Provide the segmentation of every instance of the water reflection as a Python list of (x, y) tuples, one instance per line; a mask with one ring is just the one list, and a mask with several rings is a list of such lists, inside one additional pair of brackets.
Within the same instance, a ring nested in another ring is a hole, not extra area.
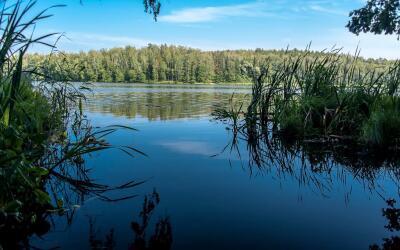
[(400, 249), (400, 239), (399, 235), (400, 229), (400, 209), (395, 206), (396, 204), (396, 200), (392, 199), (390, 199), (386, 201), (388, 207), (383, 209), (382, 210), (382, 215), (387, 219), (388, 223), (385, 227), (389, 232), (394, 232), (398, 235), (390, 236), (390, 238), (384, 238), (383, 241), (382, 246), (380, 246), (376, 244), (371, 245), (370, 248), (372, 250), (389, 250)]
[[(347, 187), (348, 192), (351, 192), (352, 184), (356, 181), (360, 182), (370, 191), (376, 192), (383, 197), (385, 192), (383, 183), (388, 180), (400, 191), (400, 155), (391, 154), (381, 151), (372, 151), (355, 144), (338, 144), (334, 142), (306, 141), (289, 140), (275, 135), (268, 130), (262, 130), (260, 124), (250, 128), (244, 121), (241, 125), (228, 121), (223, 121), (229, 125), (228, 130), (231, 138), (221, 152), (227, 152), (235, 157), (241, 158), (246, 155), (248, 169), (250, 173), (268, 173), (274, 176), (283, 183), (290, 177), (296, 180), (300, 187), (306, 187), (323, 196), (329, 196), (335, 185), (341, 187)], [(244, 143), (246, 147), (239, 146)]]
[(90, 97), (86, 108), (91, 112), (109, 113), (118, 116), (122, 116), (130, 118), (141, 117), (148, 118), (148, 120), (167, 120), (189, 118), (193, 118), (203, 116), (208, 116), (216, 105), (223, 107), (229, 103), (230, 94), (235, 92), (235, 98), (239, 100), (248, 100), (249, 89), (244, 87), (238, 88), (230, 87), (222, 87), (216, 88), (201, 86), (184, 87), (168, 86), (170, 85), (163, 86), (157, 85), (153, 86), (149, 85), (124, 85), (118, 86), (114, 85), (111, 93), (107, 86), (97, 86), (93, 96)]
[[(160, 218), (155, 224), (155, 228), (150, 237), (147, 237), (148, 229), (152, 222), (153, 213), (160, 202), (160, 198), (159, 193), (154, 190), (150, 195), (146, 195), (143, 202), (142, 209), (139, 214), (139, 221), (131, 221), (131, 229), (134, 234), (134, 240), (127, 249), (132, 250), (169, 250), (172, 246), (172, 228), (169, 217)], [(95, 222), (90, 218), (90, 227), (89, 242), (92, 250), (108, 249), (109, 250), (122, 248), (121, 246), (117, 247), (117, 243), (115, 240), (115, 229), (110, 229), (104, 240), (99, 239), (95, 229)]]
[[(400, 172), (400, 155), (376, 149), (365, 148), (355, 143), (340, 144), (336, 141), (304, 140), (289, 139), (273, 133), (271, 129), (260, 124), (233, 118), (221, 119), (221, 111), (214, 112), (214, 118), (228, 125), (230, 139), (220, 154), (227, 153), (242, 160), (243, 155), (247, 155), (245, 162), (251, 175), (255, 173), (267, 173), (280, 181), (284, 186), (287, 181), (287, 177), (293, 178), (301, 188), (309, 188), (315, 193), (328, 198), (334, 187), (347, 188), (345, 192), (345, 203), (349, 202), (353, 184), (357, 182), (361, 183), (371, 194), (376, 195), (386, 200), (387, 208), (382, 208), (382, 215), (387, 221), (385, 228), (391, 233), (390, 237), (383, 238), (383, 243), (369, 245), (370, 250), (385, 250), (400, 249), (400, 208), (396, 207), (396, 199), (386, 199), (387, 195), (385, 188), (385, 183), (389, 183), (397, 188), (397, 197), (399, 196)], [(244, 144), (244, 147), (239, 144)]]
[[(234, 249), (366, 249), (384, 248), (397, 241), (398, 232), (383, 228), (398, 213), (396, 204), (385, 202), (391, 197), (397, 200), (400, 174), (398, 156), (389, 157), (382, 152), (355, 151), (346, 146), (311, 142), (303, 144), (292, 141), (270, 137), (268, 133), (254, 134), (251, 127), (242, 128), (241, 124), (231, 125), (212, 121), (210, 115), (215, 106), (229, 105), (232, 93), (238, 93), (245, 99), (247, 89), (236, 90), (180, 86), (131, 86), (114, 84), (97, 86), (87, 104), (88, 116), (97, 127), (106, 124), (128, 124), (140, 130), (134, 135), (121, 131), (109, 137), (110, 141), (125, 145), (133, 142), (150, 157), (138, 157), (133, 159), (119, 152), (97, 154), (87, 162), (93, 170), (96, 180), (112, 184), (132, 179), (148, 181), (127, 194), (148, 194), (143, 201), (139, 198), (125, 201), (105, 204), (98, 199), (79, 204), (80, 195), (70, 196), (64, 203), (83, 205), (78, 209), (66, 210), (62, 216), (68, 215), (69, 220), (67, 229), (46, 217), (52, 229), (49, 234), (42, 236), (51, 243), (40, 241), (36, 245), (46, 249), (59, 245), (64, 249), (82, 248), (119, 249)], [(163, 198), (160, 204), (158, 195), (151, 193), (151, 188), (156, 186)], [(55, 186), (58, 192), (63, 191), (62, 186)], [(57, 233), (52, 232), (61, 227), (64, 231)], [(87, 217), (97, 218), (89, 223)]]

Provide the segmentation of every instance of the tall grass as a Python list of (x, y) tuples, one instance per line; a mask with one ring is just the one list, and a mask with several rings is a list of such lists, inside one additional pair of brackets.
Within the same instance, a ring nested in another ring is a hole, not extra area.
[[(396, 62), (385, 70), (364, 72), (358, 69), (358, 52), (354, 56), (348, 55), (345, 60), (340, 60), (340, 50), (332, 50), (313, 58), (305, 56), (290, 57), (282, 64), (268, 63), (260, 68), (247, 66), (243, 71), (254, 79), (250, 104), (244, 109), (215, 109), (215, 118), (229, 123), (232, 128), (233, 139), (224, 149), (235, 150), (240, 158), (243, 153), (239, 149), (238, 144), (243, 141), (247, 144), (247, 151), (249, 155), (249, 168), (252, 174), (254, 166), (261, 170), (274, 171), (278, 179), (290, 176), (297, 180), (300, 185), (305, 185), (324, 195), (328, 194), (334, 182), (331, 178), (336, 177), (345, 184), (346, 172), (372, 190), (378, 190), (380, 185), (375, 182), (381, 177), (382, 171), (397, 183), (400, 178), (399, 172), (400, 114), (399, 80), (400, 72), (400, 62)], [(338, 175), (331, 174), (337, 169)]]
[[(2, 0), (0, 4), (0, 182), (0, 248), (12, 249), (24, 246), (29, 247), (28, 237), (32, 234), (42, 234), (47, 215), (52, 211), (63, 212), (69, 210), (71, 204), (66, 204), (67, 198), (65, 187), (80, 195), (94, 195), (103, 200), (110, 201), (120, 200), (107, 197), (104, 193), (110, 190), (134, 187), (141, 183), (131, 181), (116, 187), (111, 187), (93, 182), (88, 175), (84, 162), (84, 156), (91, 153), (115, 147), (105, 140), (107, 135), (122, 127), (116, 126), (99, 129), (92, 128), (85, 118), (82, 109), (86, 87), (79, 87), (69, 82), (68, 75), (69, 65), (61, 65), (57, 68), (31, 69), (24, 68), (24, 59), (30, 47), (37, 45), (47, 46), (51, 50), (56, 47), (46, 41), (57, 35), (53, 33), (35, 37), (34, 33), (35, 27), (39, 22), (52, 16), (47, 13), (51, 8), (34, 13), (35, 1), (10, 1)], [(143, 153), (129, 146), (116, 147), (130, 155)], [(33, 76), (40, 81), (32, 82)], [(132, 196), (119, 198), (123, 200)]]
[(259, 136), (263, 134), (267, 136), (275, 135), (306, 140), (310, 139), (324, 141), (351, 139), (366, 144), (371, 143), (376, 146), (383, 147), (397, 147), (400, 136), (397, 128), (400, 127), (398, 103), (399, 103), (400, 63), (396, 62), (382, 72), (373, 70), (366, 72), (359, 69), (357, 65), (359, 59), (358, 54), (347, 56), (344, 61), (339, 49), (333, 49), (314, 57), (310, 57), (306, 54), (295, 57), (290, 57), (280, 64), (268, 63), (260, 69), (247, 68), (246, 73), (251, 75), (254, 79), (251, 102), (245, 114), (243, 129), (249, 134), (249, 138)]

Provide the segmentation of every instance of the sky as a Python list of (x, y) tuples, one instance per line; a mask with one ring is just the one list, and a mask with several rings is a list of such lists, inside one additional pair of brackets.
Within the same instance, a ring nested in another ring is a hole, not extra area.
[[(128, 46), (143, 47), (150, 43), (179, 45), (206, 50), (245, 49), (282, 49), (287, 47), (292, 48), (303, 49), (311, 42), (311, 50), (322, 50), (334, 47), (343, 49), (343, 53), (353, 53), (358, 46), (361, 50), (361, 55), (365, 57), (395, 59), (400, 58), (400, 42), (396, 36), (365, 34), (358, 36), (349, 33), (345, 27), (349, 19), (349, 11), (362, 7), (366, 0), (213, 0), (162, 0), (161, 13), (156, 23), (150, 15), (144, 13), (142, 0), (84, 0), (82, 5), (79, 0), (38, 0), (35, 11), (57, 4), (64, 4), (68, 6), (49, 10), (54, 16), (39, 23), (36, 28), (37, 35), (44, 34), (51, 32), (58, 32), (64, 34), (57, 46), (60, 51), (75, 52), (97, 49)], [(37, 47), (32, 48), (33, 52), (45, 53), (49, 48)]]

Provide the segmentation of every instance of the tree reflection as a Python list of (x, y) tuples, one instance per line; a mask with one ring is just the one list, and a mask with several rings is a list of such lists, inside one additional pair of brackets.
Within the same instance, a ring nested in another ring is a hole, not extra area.
[[(151, 120), (167, 120), (187, 118), (193, 118), (205, 115), (209, 115), (213, 109), (214, 105), (225, 106), (228, 102), (231, 94), (215, 92), (209, 90), (197, 91), (192, 91), (188, 90), (171, 92), (169, 91), (156, 91), (158, 92), (136, 90), (135, 92), (113, 93), (95, 93), (93, 97), (89, 99), (86, 107), (89, 111), (93, 112), (110, 113), (116, 116), (124, 116), (130, 118), (143, 117)], [(245, 99), (246, 94), (237, 94), (235, 98)], [(135, 90), (127, 88), (127, 91)]]
[[(388, 207), (384, 209), (382, 209), (382, 213), (385, 218), (387, 219), (388, 223), (385, 227), (387, 229), (391, 232), (396, 232), (397, 234), (400, 230), (400, 209), (396, 207), (395, 208), (396, 202), (394, 199), (388, 199), (387, 202)], [(382, 246), (378, 246), (377, 244), (371, 245), (370, 248), (372, 250), (391, 250), (400, 249), (400, 237), (398, 236), (392, 236), (389, 238), (384, 238), (383, 241)]]
[[(153, 214), (160, 201), (160, 195), (154, 190), (152, 194), (145, 196), (143, 203), (141, 212), (139, 214), (140, 221), (131, 221), (131, 228), (134, 234), (134, 239), (132, 244), (127, 248), (130, 250), (167, 250), (171, 249), (172, 243), (172, 229), (169, 217), (160, 218), (155, 225), (154, 231), (150, 237), (147, 238), (148, 228), (151, 223)], [(115, 249), (116, 245), (114, 237), (114, 229), (111, 229), (105, 237), (105, 240), (100, 240), (96, 238), (96, 234), (94, 228), (94, 224), (92, 220), (90, 220), (90, 231), (89, 242), (92, 250), (109, 249)]]

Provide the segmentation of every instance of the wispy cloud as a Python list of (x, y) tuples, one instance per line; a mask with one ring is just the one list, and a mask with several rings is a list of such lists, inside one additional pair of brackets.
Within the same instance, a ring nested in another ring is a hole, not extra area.
[(324, 39), (320, 37), (315, 39), (317, 49), (322, 48), (322, 46), (327, 46), (327, 44), (335, 44), (339, 47), (343, 47), (343, 53), (354, 53), (357, 48), (361, 50), (361, 56), (368, 58), (379, 58), (396, 59), (400, 59), (400, 43), (395, 35), (383, 35), (365, 34), (361, 34), (357, 36), (345, 30), (341, 29), (333, 29), (327, 32), (331, 35), (327, 35)]
[[(72, 32), (66, 32), (62, 38), (58, 39), (54, 36), (46, 41), (51, 44), (55, 44), (58, 50), (63, 51), (73, 52), (93, 50), (100, 49), (106, 49), (108, 48), (129, 46), (142, 47), (146, 46), (150, 43), (155, 44), (161, 44), (160, 42), (154, 41), (147, 39), (125, 36), (117, 36), (109, 34), (96, 34), (92, 33)], [(51, 50), (47, 46), (37, 45), (32, 47), (31, 52), (47, 53)]]
[(168, 15), (161, 16), (159, 20), (164, 22), (179, 23), (192, 23), (207, 22), (216, 20), (221, 19), (225, 17), (239, 17), (248, 16), (246, 17), (262, 16), (269, 15), (265, 11), (268, 4), (262, 1), (258, 1), (245, 4), (209, 7), (190, 8), (174, 11)]
[(308, 6), (310, 10), (317, 12), (319, 12), (327, 14), (341, 15), (345, 16), (349, 15), (347, 14), (349, 13), (343, 10), (333, 8), (329, 8), (321, 5), (316, 4), (312, 4)]
[[(97, 49), (130, 46), (141, 47), (145, 46), (150, 43), (155, 44), (163, 44), (161, 43), (180, 45), (206, 50), (243, 49), (253, 49), (257, 48), (274, 49), (280, 49), (285, 48), (288, 44), (291, 48), (304, 49), (309, 42), (312, 41), (312, 49), (319, 50), (328, 49), (335, 45), (338, 47), (343, 47), (343, 52), (354, 53), (358, 46), (361, 50), (361, 55), (365, 57), (399, 59), (400, 57), (400, 43), (395, 36), (364, 34), (360, 34), (360, 36), (356, 36), (341, 28), (327, 30), (323, 33), (304, 35), (300, 37), (295, 35), (285, 37), (281, 37), (277, 40), (270, 40), (266, 39), (256, 40), (251, 39), (242, 41), (233, 41), (228, 43), (221, 41), (211, 41), (208, 39), (201, 40), (197, 39), (192, 40), (185, 38), (178, 41), (165, 39), (161, 42), (143, 38), (123, 36), (116, 36), (100, 34), (92, 34), (76, 32), (67, 33), (65, 38), (61, 39), (57, 46), (59, 50), (72, 52), (85, 51), (93, 49)], [(48, 53), (50, 48), (43, 46), (34, 46), (30, 52)]]
[(107, 45), (107, 47), (112, 46), (123, 46), (128, 44), (141, 47), (147, 45), (151, 41), (142, 39), (125, 36), (121, 36), (105, 35), (97, 34), (81, 33), (73, 32), (71, 33), (67, 33), (66, 36), (67, 39), (64, 39), (62, 42), (77, 44), (84, 45), (91, 45), (89, 46), (97, 45), (95, 46), (102, 45)]
[(317, 0), (313, 1), (307, 0), (292, 1), (280, 0), (272, 0), (268, 1), (258, 0), (260, 1), (250, 2), (243, 4), (231, 5), (198, 7), (194, 8), (189, 8), (173, 11), (169, 14), (162, 16), (158, 19), (163, 22), (176, 23), (201, 23), (215, 21), (230, 17), (265, 17), (288, 18), (291, 14), (296, 16), (300, 13), (308, 14), (313, 13), (321, 13), (335, 15), (348, 15), (347, 11), (341, 9), (338, 5), (343, 4), (343, 1), (335, 2), (324, 0)]
[[(174, 11), (161, 17), (160, 21), (171, 23), (154, 26), (157, 31), (157, 36), (143, 32), (142, 36), (136, 36), (137, 32), (129, 34), (129, 26), (122, 33), (117, 30), (104, 31), (69, 28), (66, 32), (66, 38), (61, 39), (58, 45), (59, 50), (75, 52), (97, 49), (128, 46), (143, 47), (149, 43), (156, 44), (168, 44), (181, 45), (205, 50), (244, 49), (264, 48), (269, 49), (278, 49), (285, 48), (288, 44), (292, 48), (304, 49), (308, 43), (312, 40), (312, 48), (318, 50), (329, 48), (334, 45), (344, 48), (344, 52), (353, 52), (358, 45), (362, 49), (361, 56), (376, 58), (380, 57), (396, 59), (400, 59), (400, 43), (394, 36), (363, 34), (356, 36), (352, 34), (344, 27), (348, 20), (346, 16), (350, 10), (361, 7), (366, 0), (267, 0), (261, 1), (249, 0), (243, 4), (231, 5), (188, 8)], [(49, 52), (49, 47), (36, 46), (30, 51), (44, 53)], [(182, 28), (174, 32), (163, 32), (177, 24)], [(215, 23), (217, 21), (229, 18), (235, 19), (228, 22)], [(41, 30), (41, 35), (53, 32), (56, 30)], [(246, 25), (241, 25), (246, 17), (250, 19), (257, 16), (255, 20), (246, 20)], [(263, 32), (259, 31), (261, 26)], [(257, 39), (253, 38), (257, 34)], [(239, 33), (244, 35), (238, 36)]]

